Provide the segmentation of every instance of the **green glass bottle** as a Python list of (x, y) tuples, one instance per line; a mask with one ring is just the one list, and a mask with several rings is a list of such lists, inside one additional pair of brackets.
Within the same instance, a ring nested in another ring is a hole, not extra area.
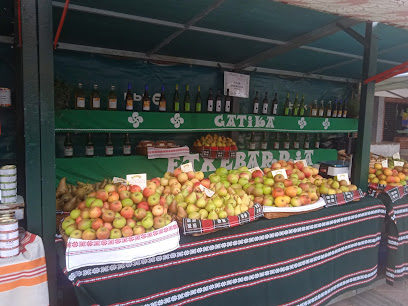
[(284, 108), (284, 116), (289, 116), (291, 115), (290, 110), (290, 94), (288, 93), (285, 101)]
[(305, 105), (304, 94), (302, 94), (302, 97), (301, 102), (299, 108), (299, 115), (300, 117), (304, 117), (305, 115)]
[(199, 113), (200, 111), (201, 113), (202, 107), (201, 97), (200, 90), (200, 86), (198, 86), (197, 96), (196, 99), (195, 108), (195, 112)]
[(292, 111), (292, 115), (294, 116), (298, 116), (299, 114), (299, 109), (298, 94), (296, 94), (296, 95), (293, 106)]
[(176, 84), (176, 88), (173, 100), (173, 111), (177, 113), (180, 112), (180, 103), (179, 99), (178, 84)]
[(187, 85), (186, 88), (186, 92), (184, 100), (184, 112), (191, 112), (191, 104), (189, 92), (189, 85)]

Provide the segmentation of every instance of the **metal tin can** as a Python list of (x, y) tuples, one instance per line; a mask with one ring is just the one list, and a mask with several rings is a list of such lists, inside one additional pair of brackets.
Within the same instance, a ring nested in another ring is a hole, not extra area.
[(11, 90), (8, 88), (0, 88), (0, 107), (10, 107), (11, 105)]
[(11, 249), (19, 246), (19, 239), (18, 237), (16, 238), (5, 240), (0, 240), (0, 249)]
[(18, 246), (14, 248), (4, 249), (0, 249), (0, 258), (4, 258), (13, 257), (19, 255), (20, 251), (20, 247)]
[(0, 232), (0, 241), (7, 240), (9, 240), (14, 239), (19, 237), (19, 231), (17, 230), (12, 230), (14, 231), (4, 232)]
[(14, 175), (0, 175), (0, 183), (10, 183), (15, 182), (17, 181), (17, 177), (14, 173)]
[(8, 219), (3, 218), (5, 219), (0, 220), (0, 232), (10, 232), (8, 231), (18, 230), (18, 222), (17, 220), (13, 218), (14, 219), (6, 218)]
[(16, 219), (15, 216), (15, 211), (11, 211), (7, 210), (3, 211), (4, 210), (0, 210), (0, 220), (7, 219)]
[(16, 196), (17, 194), (17, 189), (1, 189), (1, 193), (2, 197), (4, 196), (8, 197), (6, 196)]
[(16, 189), (17, 187), (17, 182), (12, 182), (10, 183), (0, 183), (0, 190), (7, 189)]
[(5, 165), (0, 168), (0, 175), (16, 175), (17, 172), (16, 167), (15, 165)]
[(15, 196), (2, 196), (1, 199), (1, 203), (4, 204), (16, 203), (17, 201), (17, 195), (13, 195)]

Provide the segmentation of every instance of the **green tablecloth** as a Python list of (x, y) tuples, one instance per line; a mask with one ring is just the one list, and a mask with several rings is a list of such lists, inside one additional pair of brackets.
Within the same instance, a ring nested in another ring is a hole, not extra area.
[(387, 215), (386, 222), (388, 238), (387, 243), (386, 275), (387, 283), (392, 284), (397, 280), (408, 276), (408, 195), (394, 202), (392, 202), (388, 194), (381, 194), (377, 197), (386, 205), (387, 211)]
[(371, 198), (366, 198), (360, 201), (336, 207), (322, 209), (312, 213), (271, 220), (264, 219), (242, 226), (197, 237), (182, 236), (179, 249), (167, 254), (125, 264), (88, 267), (69, 272), (65, 271), (64, 246), (62, 242), (57, 243), (60, 266), (74, 286), (80, 305), (132, 305), (136, 304), (151, 305), (183, 304), (190, 303), (202, 305), (303, 305), (327, 303), (331, 299), (344, 292), (370, 283), (377, 276), (378, 254), (381, 231), (386, 211), (381, 201)]

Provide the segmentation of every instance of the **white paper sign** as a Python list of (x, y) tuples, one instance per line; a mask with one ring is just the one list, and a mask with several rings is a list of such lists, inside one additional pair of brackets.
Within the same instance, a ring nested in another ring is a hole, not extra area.
[(349, 185), (350, 183), (348, 173), (343, 173), (341, 174), (337, 174), (337, 181), (339, 182), (343, 180), (345, 180)]
[(194, 171), (193, 166), (192, 168), (192, 163), (190, 162), (191, 163), (182, 164), (180, 167), (182, 171), (183, 172), (187, 173), (188, 172)]
[(138, 185), (142, 190), (146, 187), (146, 183), (147, 179), (146, 173), (142, 173), (144, 174), (130, 174), (126, 175), (126, 180), (129, 185)]
[(252, 173), (258, 170), (262, 171), (259, 167), (255, 167), (247, 170)]
[(399, 166), (403, 167), (404, 166), (404, 162), (400, 161), (394, 161), (394, 166)]
[(302, 160), (296, 160), (295, 163), (299, 162), (303, 163), (304, 167), (308, 167), (307, 161), (304, 159)]
[(282, 174), (286, 180), (288, 178), (287, 175), (286, 170), (284, 169), (280, 169), (278, 170), (270, 171), (272, 172), (272, 176), (274, 177), (278, 174)]
[(393, 155), (393, 159), (400, 159), (400, 153), (398, 152)]
[(127, 182), (125, 179), (117, 177), (113, 177), (112, 181), (115, 185), (115, 183), (119, 183), (126, 184)]
[(250, 77), (251, 76), (242, 74), (224, 71), (224, 95), (228, 94), (227, 93), (227, 89), (229, 89), (229, 95), (232, 96), (244, 98), (249, 98), (249, 87)]
[(388, 160), (383, 160), (381, 163), (383, 168), (388, 168)]
[(212, 197), (215, 193), (215, 192), (207, 188), (200, 184), (199, 187), (199, 189), (205, 193), (208, 197)]

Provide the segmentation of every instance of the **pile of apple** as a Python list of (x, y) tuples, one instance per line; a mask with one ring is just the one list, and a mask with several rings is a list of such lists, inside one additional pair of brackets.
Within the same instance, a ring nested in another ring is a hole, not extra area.
[(392, 168), (383, 168), (381, 163), (374, 163), (374, 167), (370, 167), (369, 170), (368, 182), (373, 183), (385, 185), (398, 186), (406, 185), (406, 177), (408, 174), (408, 163), (404, 163), (404, 166), (396, 166)]
[(167, 213), (167, 207), (164, 200), (160, 195), (164, 188), (160, 186), (160, 180), (154, 179), (149, 182), (147, 187), (142, 191), (140, 187), (136, 185), (131, 185), (127, 186), (123, 185), (116, 186), (112, 184), (107, 184), (105, 188), (89, 194), (84, 201), (78, 204), (77, 208), (71, 211), (70, 216), (64, 219), (62, 227), (68, 237), (87, 240), (102, 239), (113, 239), (141, 234), (161, 228), (170, 223), (172, 219)]

